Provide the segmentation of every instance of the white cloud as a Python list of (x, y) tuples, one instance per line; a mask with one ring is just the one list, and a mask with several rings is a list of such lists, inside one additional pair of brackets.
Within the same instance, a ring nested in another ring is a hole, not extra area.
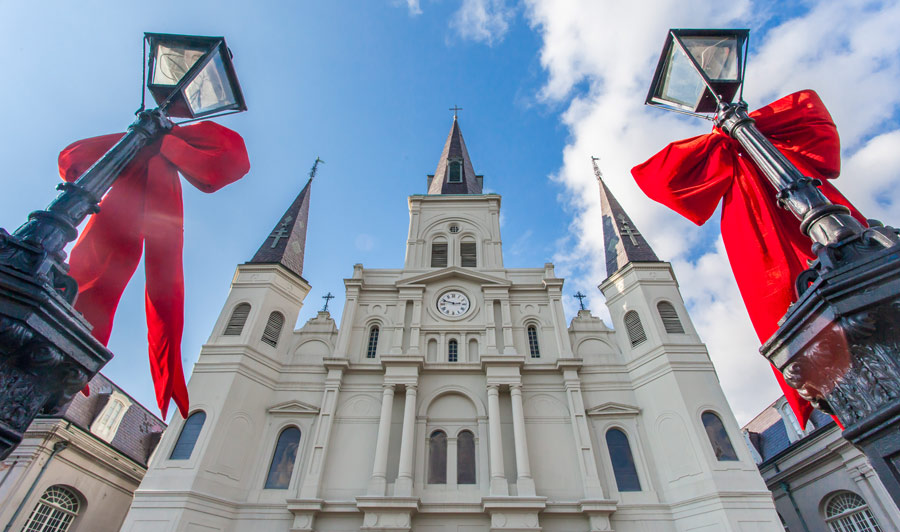
[(376, 242), (373, 236), (369, 234), (365, 233), (361, 233), (356, 237), (355, 242), (355, 246), (357, 250), (366, 252), (374, 249)]
[[(421, 8), (419, 0), (404, 0), (410, 16), (417, 16), (422, 14), (423, 12)], [(399, 5), (403, 3), (401, 2), (395, 1), (395, 5)]]
[(463, 0), (461, 7), (454, 15), (450, 25), (461, 38), (483, 43), (489, 45), (502, 41), (509, 28), (509, 21), (514, 15), (514, 10), (507, 7), (504, 0)]
[[(547, 102), (568, 105), (561, 119), (570, 132), (561, 167), (551, 178), (564, 183), (574, 216), (570, 238), (563, 241), (554, 259), (560, 275), (568, 277), (569, 286), (588, 288), (588, 294), (600, 299), (596, 286), (605, 276), (599, 200), (589, 156), (599, 156), (606, 182), (661, 258), (672, 261), (695, 325), (708, 346), (727, 397), (742, 423), (773, 401), (779, 392), (767, 364), (757, 351), (759, 345), (739, 296), (718, 232), (717, 216), (701, 229), (644, 196), (630, 175), (630, 169), (674, 140), (708, 132), (711, 124), (643, 106), (643, 100), (667, 30), (672, 27), (763, 27), (784, 5), (773, 1), (739, 0), (713, 7), (703, 0), (657, 1), (650, 10), (640, 2), (559, 2), (551, 0), (528, 0), (525, 17), (542, 38), (541, 63), (549, 76), (539, 96)], [(755, 29), (750, 36), (759, 46), (749, 60), (745, 96), (754, 107), (802, 88), (816, 88), (832, 112), (844, 144), (844, 177), (835, 184), (869, 216), (900, 225), (900, 210), (895, 199), (900, 191), (900, 132), (897, 128), (900, 72), (900, 2), (846, 2), (830, 0), (809, 4), (809, 11), (771, 26), (764, 34)]]

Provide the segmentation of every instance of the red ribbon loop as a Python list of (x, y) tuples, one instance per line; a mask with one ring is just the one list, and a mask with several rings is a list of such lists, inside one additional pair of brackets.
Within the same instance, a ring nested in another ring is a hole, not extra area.
[[(202, 192), (211, 193), (241, 178), (249, 172), (250, 165), (244, 141), (239, 134), (216, 123), (207, 121), (174, 128), (155, 143), (145, 148), (124, 170), (100, 203), (100, 213), (93, 215), (70, 253), (70, 274), (78, 283), (79, 291), (75, 306), (94, 327), (92, 334), (104, 344), (108, 343), (116, 309), (122, 294), (138, 265), (144, 247), (146, 284), (145, 299), (151, 372), (159, 408), (165, 418), (170, 399), (174, 399), (183, 418), (188, 416), (189, 402), (181, 360), (181, 343), (184, 320), (184, 283), (182, 263), (183, 237), (183, 211), (181, 186), (178, 173)], [(60, 174), (64, 181), (73, 182), (121, 138), (123, 134), (112, 134), (78, 141), (65, 148), (59, 155)]]
[[(799, 222), (791, 213), (776, 204), (774, 189), (737, 142), (715, 128), (712, 133), (674, 142), (642, 164), (631, 169), (635, 180), (646, 195), (699, 225), (709, 219), (722, 200), (721, 232), (730, 263), (753, 325), (761, 342), (765, 342), (778, 328), (778, 322), (795, 298), (794, 279), (807, 268), (807, 261), (815, 258), (811, 251), (811, 240), (800, 231)], [(836, 127), (823, 103), (814, 91), (806, 90), (789, 95), (751, 113), (757, 127), (804, 175), (822, 180), (821, 191), (833, 203), (847, 205), (855, 217), (865, 224), (865, 219), (827, 179), (837, 178), (840, 172), (840, 142)], [(813, 408), (785, 383), (781, 373), (773, 368), (784, 393), (804, 427)]]

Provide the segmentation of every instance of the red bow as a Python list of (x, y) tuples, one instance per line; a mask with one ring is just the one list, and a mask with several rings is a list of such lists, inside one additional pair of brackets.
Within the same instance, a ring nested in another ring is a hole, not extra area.
[[(639, 186), (648, 197), (669, 207), (698, 225), (708, 220), (722, 199), (721, 232), (732, 269), (755, 330), (761, 342), (765, 342), (778, 328), (778, 321), (795, 299), (794, 282), (798, 274), (807, 268), (807, 261), (815, 258), (811, 251), (811, 240), (800, 232), (798, 220), (790, 212), (776, 205), (774, 189), (737, 142), (716, 128), (712, 133), (674, 142), (642, 164), (633, 168), (632, 173)], [(840, 144), (836, 126), (816, 92), (807, 90), (794, 93), (751, 113), (759, 130), (806, 176), (822, 179), (835, 179), (840, 174)], [(813, 407), (786, 384), (780, 372), (773, 367), (779, 384), (801, 423), (804, 427)], [(824, 180), (819, 190), (833, 203), (847, 205), (855, 217), (865, 224), (865, 218), (828, 182)]]
[[(238, 133), (212, 122), (201, 122), (187, 126), (174, 128), (155, 143), (143, 149), (123, 171), (100, 204), (100, 212), (91, 218), (71, 252), (70, 274), (78, 283), (79, 291), (75, 306), (93, 326), (92, 334), (104, 344), (108, 343), (116, 308), (126, 285), (139, 264), (142, 247), (146, 247), (145, 263), (146, 285), (145, 299), (151, 370), (159, 408), (165, 418), (170, 398), (174, 400), (184, 418), (188, 415), (189, 401), (181, 361), (181, 343), (184, 319), (184, 283), (182, 265), (183, 231), (183, 207), (179, 172), (192, 184), (203, 192), (211, 193), (243, 177), (249, 170), (249, 162), (244, 141)], [(112, 134), (78, 141), (65, 148), (59, 155), (60, 174), (64, 181), (73, 182), (121, 138), (123, 134)]]

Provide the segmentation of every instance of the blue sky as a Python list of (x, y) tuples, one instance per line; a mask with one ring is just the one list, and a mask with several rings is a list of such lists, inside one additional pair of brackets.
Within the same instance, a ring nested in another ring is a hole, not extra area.
[[(0, 64), (6, 81), (0, 88), (8, 131), (0, 149), (5, 171), (0, 180), (0, 225), (11, 231), (55, 196), (57, 152), (74, 140), (124, 130), (140, 101), (142, 35), (144, 31), (226, 36), (250, 111), (219, 120), (245, 136), (253, 169), (244, 179), (210, 196), (185, 186), (186, 325), (183, 346), (185, 367), (189, 372), (221, 309), (236, 265), (249, 259), (301, 187), (316, 155), (326, 160), (313, 187), (304, 276), (313, 284), (299, 324), (315, 314), (328, 290), (339, 297), (330, 304), (337, 320), (343, 303), (343, 283), (357, 261), (369, 267), (402, 267), (408, 220), (406, 196), (425, 191), (425, 175), (433, 172), (453, 116), (448, 107), (461, 105), (460, 123), (477, 172), (485, 175), (485, 188), (503, 195), (503, 235), (506, 267), (535, 267), (552, 260), (567, 278), (566, 294), (584, 290), (596, 314), (607, 317), (597, 285), (604, 277), (596, 190), (588, 156), (598, 155), (610, 186), (663, 259), (671, 260), (739, 421), (744, 421), (777, 397), (724, 259), (716, 222), (698, 229), (640, 195), (627, 172), (671, 140), (708, 131), (708, 125), (641, 106), (667, 27), (750, 26), (752, 52), (745, 95), (753, 107), (799, 88), (817, 88), (835, 115), (845, 143), (845, 168), (859, 176), (845, 190), (854, 201), (888, 221), (900, 222), (893, 199), (900, 171), (897, 108), (898, 54), (898, 2), (770, 2), (743, 0), (713, 9), (707, 2), (657, 2), (651, 10), (624, 2), (505, 2), (501, 0), (328, 2), (156, 2), (151, 11), (126, 2), (0, 2)], [(143, 271), (139, 270), (120, 303), (110, 347), (117, 357), (103, 371), (143, 403), (155, 409), (147, 362), (143, 302)], [(861, 112), (860, 99), (879, 100), (881, 109)], [(568, 297), (570, 318), (578, 301)]]

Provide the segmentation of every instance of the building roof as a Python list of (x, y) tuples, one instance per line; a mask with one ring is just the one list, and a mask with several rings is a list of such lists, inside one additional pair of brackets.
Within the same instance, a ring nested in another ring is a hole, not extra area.
[[(463, 138), (456, 115), (453, 122), (435, 172), (429, 183), (428, 194), (483, 194), (481, 176), (476, 175)], [(449, 163), (455, 161), (462, 162), (462, 181), (458, 183), (449, 183)]]
[[(788, 435), (784, 419), (775, 406), (777, 402), (776, 400), (742, 428), (749, 433), (749, 438), (764, 462), (778, 455), (796, 445), (801, 445), (808, 435), (792, 443)], [(810, 420), (817, 431), (834, 423), (833, 419), (828, 415), (818, 410), (813, 410)]]
[(258, 250), (249, 263), (264, 264), (280, 264), (297, 275), (302, 277), (304, 254), (309, 211), (310, 191), (316, 166), (314, 165), (310, 178), (293, 202), (285, 212), (270, 234), (266, 237)]
[(598, 183), (601, 200), (602, 227), (605, 241), (606, 264), (607, 276), (610, 276), (630, 262), (660, 262), (655, 253), (639, 231), (625, 211), (605, 184), (596, 158), (592, 158), (593, 167)]
[[(115, 449), (136, 462), (146, 467), (149, 458), (159, 441), (166, 424), (134, 399), (126, 411), (120, 422), (113, 438), (109, 443)], [(90, 396), (79, 393), (75, 394), (71, 401), (50, 417), (61, 418), (71, 422), (87, 432), (103, 410), (110, 398), (113, 390), (127, 396), (126, 392), (99, 372), (89, 383)]]

